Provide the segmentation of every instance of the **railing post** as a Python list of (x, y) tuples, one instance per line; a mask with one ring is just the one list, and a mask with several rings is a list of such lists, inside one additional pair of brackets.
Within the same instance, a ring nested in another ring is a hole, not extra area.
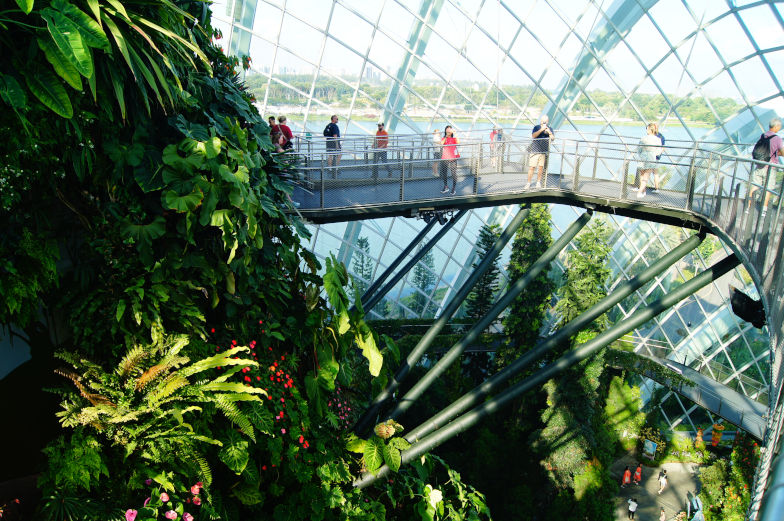
[(594, 155), (594, 162), (593, 166), (592, 179), (596, 180), (597, 169), (598, 165), (599, 149), (599, 143), (597, 140), (594, 150), (595, 150)]
[(629, 160), (624, 157), (622, 169), (622, 184), (621, 199), (626, 200), (628, 196), (628, 176)]
[(322, 210), (326, 208), (324, 203), (325, 199), (325, 183), (324, 179), (325, 167), (325, 160), (323, 156), (322, 156), (320, 172), (320, 207)]
[(573, 184), (573, 190), (576, 192), (580, 191), (579, 190), (580, 162), (579, 153), (579, 142), (575, 140), (575, 170)]
[[(405, 174), (405, 170), (404, 153), (401, 153), (400, 168), (400, 182), (399, 197), (399, 201), (404, 201), (404, 190)], [(400, 152), (400, 150), (397, 151)]]
[(691, 160), (687, 177), (686, 190), (686, 209), (691, 211), (693, 204), (694, 192), (696, 181), (696, 171), (695, 173), (696, 162), (697, 148), (695, 144), (694, 152), (693, 152)]

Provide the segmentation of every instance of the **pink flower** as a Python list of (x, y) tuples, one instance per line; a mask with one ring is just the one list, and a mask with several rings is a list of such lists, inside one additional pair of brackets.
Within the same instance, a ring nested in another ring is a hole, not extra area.
[(198, 495), (200, 492), (200, 488), (198, 484), (194, 485), (193, 485), (190, 490), (193, 495)]
[(161, 493), (160, 498), (161, 501), (165, 503), (169, 501), (170, 499), (170, 498), (167, 493), (163, 492), (165, 493)]
[(126, 521), (134, 521), (138, 514), (137, 510), (132, 509), (128, 509), (125, 513), (125, 515)]
[(165, 518), (168, 519), (172, 520), (177, 519), (178, 515), (175, 511), (171, 510), (170, 510), (165, 513)]
[(193, 521), (194, 518), (193, 517), (190, 513), (186, 512), (184, 512), (183, 517), (182, 515), (183, 521)]
[(152, 484), (152, 480), (153, 479), (149, 478), (144, 481), (145, 485), (150, 485)]
[(282, 434), (286, 434), (286, 430), (284, 427), (282, 430), (281, 428), (281, 432)]
[(146, 507), (151, 500), (151, 498), (149, 497), (144, 501), (143, 506)]
[(197, 506), (201, 505), (201, 500), (199, 496), (194, 496), (192, 502), (193, 500), (193, 504)]

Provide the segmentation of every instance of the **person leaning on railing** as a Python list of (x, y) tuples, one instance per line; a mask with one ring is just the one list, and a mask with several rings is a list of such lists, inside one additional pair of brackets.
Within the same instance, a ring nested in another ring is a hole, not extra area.
[[(776, 170), (772, 170), (770, 165), (761, 165), (752, 172), (752, 183), (749, 193), (749, 199), (746, 211), (747, 213), (750, 208), (753, 196), (761, 187), (766, 191), (763, 206), (763, 215), (767, 210), (769, 201), (776, 183)], [(781, 130), (782, 126), (781, 119), (777, 117), (770, 120), (769, 125), (769, 130), (761, 136), (769, 140), (769, 163), (780, 163), (779, 156), (784, 150), (784, 142), (777, 132)]]

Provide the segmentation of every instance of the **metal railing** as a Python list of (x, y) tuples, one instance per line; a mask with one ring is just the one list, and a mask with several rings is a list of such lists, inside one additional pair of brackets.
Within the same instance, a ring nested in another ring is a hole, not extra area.
[[(484, 197), (491, 206), (501, 193), (507, 203), (533, 195), (564, 194), (571, 198), (615, 208), (646, 213), (659, 213), (706, 225), (730, 244), (752, 276), (764, 302), (775, 356), (771, 361), (770, 406), (776, 413), (769, 414), (762, 457), (755, 484), (751, 519), (756, 516), (784, 424), (784, 408), (778, 392), (782, 385), (782, 348), (784, 344), (784, 275), (780, 258), (784, 257), (781, 166), (721, 152), (710, 144), (669, 141), (656, 165), (646, 164), (638, 153), (638, 140), (609, 135), (589, 136), (559, 132), (550, 143), (541, 187), (528, 188), (530, 136), (507, 135), (505, 141), (490, 143), (487, 130), (481, 133), (461, 133), (457, 161), (438, 160), (442, 147), (433, 144), (432, 135), (390, 136), (385, 154), (378, 154), (372, 136), (341, 138), (341, 151), (327, 150), (324, 139), (296, 139), (299, 155), (298, 171), (304, 190), (297, 190), (294, 197), (304, 214), (338, 210), (365, 213), (372, 207), (409, 206), (413, 209), (453, 198), (456, 207), (469, 196), (474, 205)], [(639, 179), (652, 165), (659, 176), (660, 190), (638, 198)], [(451, 189), (445, 194), (441, 182)]]

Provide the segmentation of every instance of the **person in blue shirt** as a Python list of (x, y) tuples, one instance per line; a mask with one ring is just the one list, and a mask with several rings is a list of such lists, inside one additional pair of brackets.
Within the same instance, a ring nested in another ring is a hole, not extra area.
[(532, 132), (532, 141), (530, 147), (528, 181), (524, 189), (529, 189), (532, 181), (534, 169), (538, 168), (536, 184), (536, 188), (542, 188), (541, 180), (543, 171), (549, 151), (550, 142), (554, 136), (554, 131), (548, 126), (549, 118), (547, 115), (543, 115), (539, 124), (533, 127)]

